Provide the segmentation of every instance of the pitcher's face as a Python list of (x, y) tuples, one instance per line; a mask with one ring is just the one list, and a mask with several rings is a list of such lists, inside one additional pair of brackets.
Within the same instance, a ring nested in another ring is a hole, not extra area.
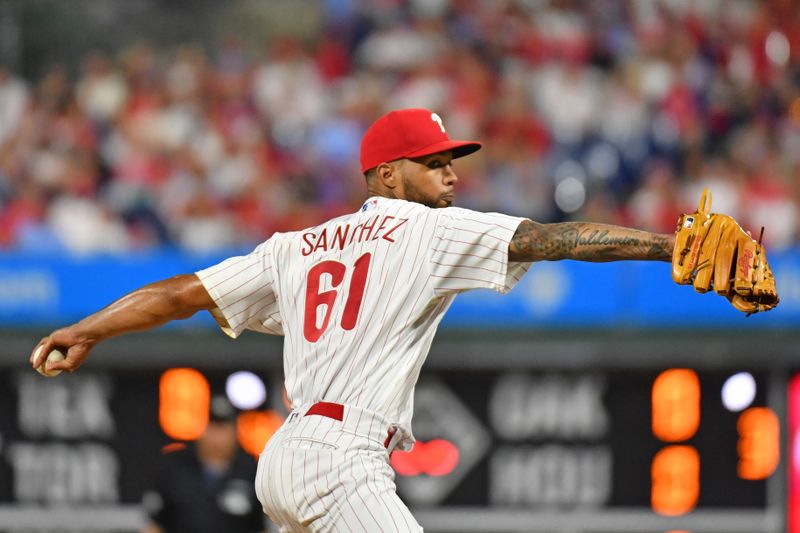
[(458, 178), (452, 167), (452, 151), (446, 151), (425, 156), (403, 160), (400, 170), (402, 191), (396, 191), (399, 197), (434, 208), (450, 207), (454, 199), (455, 188)]

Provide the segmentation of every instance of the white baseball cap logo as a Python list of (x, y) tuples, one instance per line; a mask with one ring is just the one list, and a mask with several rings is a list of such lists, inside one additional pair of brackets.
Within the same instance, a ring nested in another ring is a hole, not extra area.
[(431, 116), (431, 120), (437, 123), (443, 133), (447, 132), (446, 131), (441, 118), (437, 113), (432, 113)]

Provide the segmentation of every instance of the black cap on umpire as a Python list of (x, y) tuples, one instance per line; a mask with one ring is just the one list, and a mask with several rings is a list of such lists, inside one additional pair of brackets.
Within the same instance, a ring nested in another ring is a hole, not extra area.
[(225, 423), (228, 422), (232, 423), (236, 421), (238, 413), (237, 409), (232, 404), (224, 395), (218, 394), (211, 397), (209, 412), (209, 422)]

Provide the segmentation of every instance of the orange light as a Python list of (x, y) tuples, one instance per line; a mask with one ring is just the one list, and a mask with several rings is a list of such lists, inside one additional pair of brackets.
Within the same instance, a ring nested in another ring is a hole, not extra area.
[(737, 428), (739, 435), (738, 449), (739, 459), (737, 470), (738, 476), (743, 479), (750, 480), (766, 479), (774, 472), (778, 465), (780, 457), (780, 424), (777, 416), (770, 408), (760, 407), (747, 409), (738, 417)]
[(267, 410), (265, 411), (249, 411), (241, 413), (237, 419), (237, 434), (238, 440), (242, 448), (248, 453), (254, 456), (258, 456), (261, 452), (267, 442), (283, 423), (284, 419), (276, 410)]
[(164, 445), (161, 450), (162, 454), (168, 454), (172, 453), (186, 449), (186, 444), (182, 442), (171, 442), (171, 443)]
[(663, 372), (656, 378), (652, 388), (652, 430), (654, 435), (661, 440), (667, 442), (676, 442), (689, 439), (695, 434), (699, 426), (700, 418), (700, 384), (696, 373), (689, 369), (671, 369)]
[(188, 368), (169, 369), (161, 376), (159, 388), (159, 420), (161, 427), (165, 434), (174, 439), (187, 441), (197, 439), (203, 432), (207, 426), (209, 413), (210, 389), (207, 381), (203, 374), (196, 370)]
[(789, 114), (791, 118), (796, 124), (800, 124), (800, 98), (795, 98), (790, 105), (789, 110)]
[(694, 447), (682, 445), (666, 446), (654, 456), (651, 468), (651, 505), (654, 511), (662, 515), (673, 516), (684, 514), (696, 507), (699, 495), (700, 473), (700, 462), (699, 455)]

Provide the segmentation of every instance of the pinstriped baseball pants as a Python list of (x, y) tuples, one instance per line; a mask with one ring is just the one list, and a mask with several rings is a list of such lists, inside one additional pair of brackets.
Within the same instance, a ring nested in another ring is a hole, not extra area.
[(384, 441), (388, 426), (382, 418), (350, 407), (342, 422), (322, 416), (300, 416), (304, 409), (293, 412), (278, 432), (272, 436), (260, 457), (256, 479), (256, 492), (266, 514), (279, 526), (281, 532), (369, 533), (422, 532), (421, 528), (396, 493), (393, 470), (389, 464)]

